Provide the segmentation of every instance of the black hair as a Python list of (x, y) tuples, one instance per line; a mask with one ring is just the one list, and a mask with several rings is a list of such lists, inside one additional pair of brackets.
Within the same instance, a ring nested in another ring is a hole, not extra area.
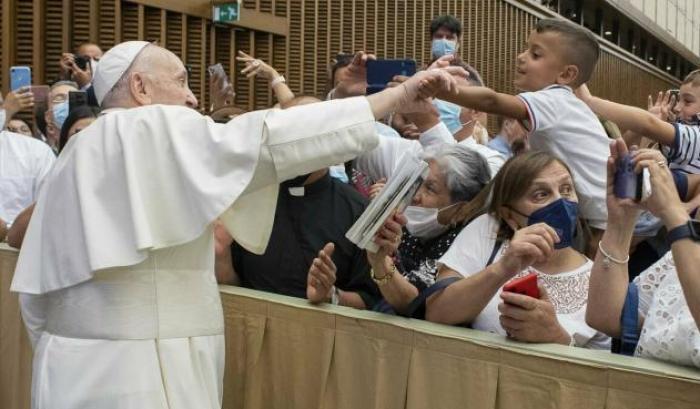
[(71, 110), (61, 129), (59, 143), (59, 154), (68, 142), (69, 137), (68, 133), (71, 127), (77, 122), (82, 119), (89, 118), (97, 118), (100, 112), (99, 108), (93, 106), (81, 105)]
[(433, 19), (430, 25), (430, 32), (431, 38), (442, 26), (459, 37), (462, 32), (462, 26), (460, 21), (455, 17), (451, 15), (442, 15)]

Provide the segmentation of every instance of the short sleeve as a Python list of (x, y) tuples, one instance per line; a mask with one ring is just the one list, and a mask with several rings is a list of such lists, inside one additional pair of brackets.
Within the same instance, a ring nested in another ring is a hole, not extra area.
[(485, 214), (475, 219), (461, 231), (445, 254), (438, 260), (439, 264), (449, 268), (466, 277), (478, 273), (484, 269), (488, 261), (490, 255), (496, 242), (497, 226), (497, 222), (492, 216)]
[(675, 136), (672, 145), (663, 149), (664, 152), (670, 162), (675, 162), (681, 164), (690, 163), (697, 155), (699, 149), (698, 143), (700, 138), (700, 127), (676, 123), (673, 125), (675, 129)]
[(636, 277), (633, 282), (637, 285), (639, 292), (639, 313), (644, 317), (647, 315), (656, 291), (659, 286), (669, 275), (676, 274), (675, 266), (671, 250), (660, 259), (646, 270)]
[(529, 132), (535, 132), (549, 128), (557, 123), (557, 99), (555, 94), (556, 90), (545, 90), (541, 91), (520, 93), (518, 97), (525, 102), (529, 118)]

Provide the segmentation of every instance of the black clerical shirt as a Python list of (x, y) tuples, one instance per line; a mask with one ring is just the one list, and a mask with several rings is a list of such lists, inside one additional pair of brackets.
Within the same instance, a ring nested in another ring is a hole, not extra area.
[(367, 206), (367, 200), (352, 188), (327, 174), (319, 180), (303, 187), (293, 187), (288, 183), (281, 184), (271, 236), (265, 253), (259, 256), (249, 252), (234, 243), (232, 247), (233, 266), (244, 287), (298, 297), (305, 298), (308, 269), (320, 250), (330, 241), (336, 245), (332, 258), (337, 268), (336, 287), (344, 291), (358, 292), (369, 309), (381, 297), (369, 274), (369, 266), (365, 252), (345, 238), (345, 234)]

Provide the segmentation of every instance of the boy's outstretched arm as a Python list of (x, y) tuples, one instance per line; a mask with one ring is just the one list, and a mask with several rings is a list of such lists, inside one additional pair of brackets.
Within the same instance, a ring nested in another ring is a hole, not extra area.
[(639, 108), (617, 103), (593, 96), (588, 89), (588, 87), (584, 84), (576, 90), (576, 95), (583, 101), (597, 114), (617, 124), (620, 128), (628, 130), (645, 136), (664, 145), (673, 145), (677, 131), (673, 125), (660, 119), (653, 114)]
[(516, 119), (521, 121), (529, 119), (527, 107), (523, 100), (515, 96), (507, 94), (499, 93), (487, 87), (460, 85), (456, 94), (444, 92), (439, 94), (437, 98), (465, 107), (490, 114), (496, 114)]

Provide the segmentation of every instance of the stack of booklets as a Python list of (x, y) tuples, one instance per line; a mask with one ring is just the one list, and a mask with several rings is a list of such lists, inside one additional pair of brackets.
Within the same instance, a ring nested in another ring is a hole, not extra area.
[(406, 152), (401, 157), (393, 174), (382, 190), (370, 203), (364, 212), (347, 232), (346, 237), (360, 248), (373, 252), (377, 251), (378, 247), (374, 241), (375, 235), (394, 211), (403, 211), (411, 202), (416, 192), (427, 176), (429, 171), (427, 163), (411, 152)]

